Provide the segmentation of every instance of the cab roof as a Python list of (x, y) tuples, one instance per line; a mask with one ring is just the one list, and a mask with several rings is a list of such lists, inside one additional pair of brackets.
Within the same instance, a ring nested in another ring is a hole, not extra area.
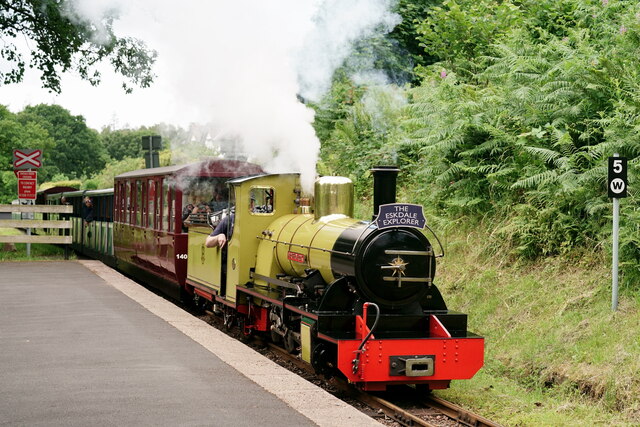
[(243, 176), (238, 178), (232, 179), (231, 179), (226, 183), (233, 185), (238, 185), (248, 181), (254, 180), (260, 178), (268, 177), (273, 176), (278, 176), (293, 175), (297, 176), (300, 174), (298, 173), (272, 174), (271, 174), (259, 173), (261, 174), (257, 174), (250, 176)]

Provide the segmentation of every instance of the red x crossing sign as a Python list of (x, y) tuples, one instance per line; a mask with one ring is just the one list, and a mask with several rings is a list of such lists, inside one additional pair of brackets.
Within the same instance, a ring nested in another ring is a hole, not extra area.
[(42, 151), (38, 149), (34, 150), (13, 150), (13, 162), (14, 170), (18, 170), (39, 168), (43, 165), (41, 159)]

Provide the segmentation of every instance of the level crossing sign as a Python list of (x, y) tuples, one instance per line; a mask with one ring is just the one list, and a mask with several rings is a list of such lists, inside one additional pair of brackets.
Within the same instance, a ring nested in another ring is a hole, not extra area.
[(40, 168), (42, 165), (42, 158), (41, 160), (42, 153), (40, 149), (31, 150), (17, 149), (13, 151), (13, 164), (14, 170), (20, 170)]

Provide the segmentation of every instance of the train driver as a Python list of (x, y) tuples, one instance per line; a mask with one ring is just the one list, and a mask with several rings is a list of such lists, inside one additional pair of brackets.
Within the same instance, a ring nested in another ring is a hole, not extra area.
[(205, 245), (207, 248), (211, 248), (216, 247), (223, 248), (226, 244), (227, 240), (231, 238), (233, 231), (234, 216), (235, 215), (231, 214), (224, 217), (209, 236), (206, 238)]

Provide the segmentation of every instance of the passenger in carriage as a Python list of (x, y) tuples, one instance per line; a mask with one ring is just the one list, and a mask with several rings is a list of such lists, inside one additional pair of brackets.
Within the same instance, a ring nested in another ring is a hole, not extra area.
[(197, 214), (203, 207), (198, 198), (193, 195), (189, 197), (190, 201), (182, 210), (182, 232), (187, 234), (188, 230), (188, 226), (192, 224), (192, 215)]
[(86, 226), (90, 225), (88, 224), (93, 221), (93, 202), (91, 198), (89, 197), (85, 197), (83, 202), (82, 215), (82, 216), (85, 226)]
[(191, 213), (195, 207), (192, 203), (188, 203), (183, 209), (181, 219), (182, 217), (182, 232), (187, 234), (188, 230), (188, 226), (187, 228), (189, 217)]
[(187, 219), (188, 219), (195, 207), (193, 203), (189, 203), (183, 208), (182, 215), (182, 219), (183, 225)]
[(217, 187), (214, 191), (213, 197), (208, 205), (210, 206), (212, 212), (219, 212), (228, 207), (228, 190), (223, 187)]
[(89, 224), (94, 221), (93, 214), (93, 200), (89, 197), (85, 197), (83, 201), (82, 214), (83, 224), (84, 222), (84, 227), (87, 231), (87, 237), (90, 238), (92, 237), (91, 229), (89, 228)]

